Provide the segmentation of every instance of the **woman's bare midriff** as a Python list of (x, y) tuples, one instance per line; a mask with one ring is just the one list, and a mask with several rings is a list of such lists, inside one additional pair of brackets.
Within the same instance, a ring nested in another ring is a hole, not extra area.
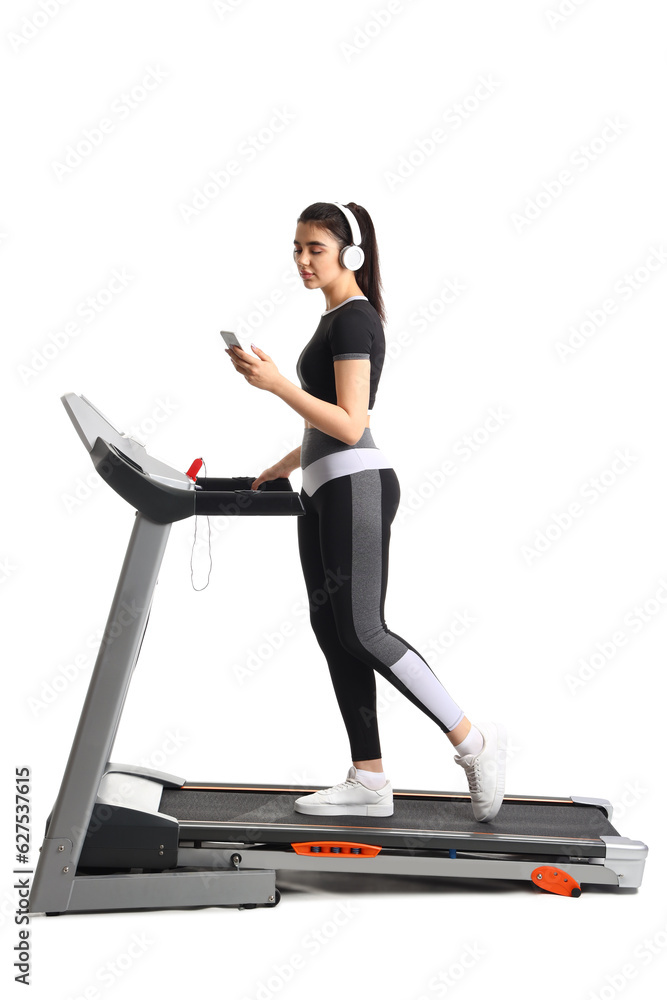
[[(306, 429), (311, 428), (315, 425), (310, 424), (307, 420), (304, 420), (304, 425)], [(370, 427), (370, 415), (368, 415), (365, 427)]]

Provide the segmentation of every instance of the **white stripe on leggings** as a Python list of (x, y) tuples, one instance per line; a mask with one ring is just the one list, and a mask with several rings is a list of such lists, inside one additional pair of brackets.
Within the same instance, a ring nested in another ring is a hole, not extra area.
[(379, 448), (352, 448), (331, 453), (320, 458), (309, 464), (302, 472), (302, 486), (308, 496), (312, 496), (320, 486), (332, 479), (345, 475), (368, 469), (392, 468), (392, 464)]
[(464, 719), (464, 713), (454, 701), (427, 664), (412, 649), (407, 649), (404, 655), (395, 663), (389, 667), (403, 683), (428, 709), (442, 721), (450, 732)]

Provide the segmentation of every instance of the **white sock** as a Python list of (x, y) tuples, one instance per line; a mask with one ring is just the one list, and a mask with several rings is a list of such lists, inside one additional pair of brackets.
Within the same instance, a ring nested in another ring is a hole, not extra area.
[(378, 790), (385, 784), (387, 779), (384, 771), (380, 772), (373, 772), (357, 768), (356, 769), (356, 778), (365, 786), (374, 790)]
[(454, 746), (457, 755), (462, 756), (469, 754), (477, 755), (483, 749), (483, 737), (479, 730), (473, 724), (467, 736), (460, 744)]

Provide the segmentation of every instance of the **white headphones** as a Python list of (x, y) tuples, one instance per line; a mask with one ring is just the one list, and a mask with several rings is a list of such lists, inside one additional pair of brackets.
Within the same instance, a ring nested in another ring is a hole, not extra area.
[(353, 243), (341, 249), (339, 257), (341, 265), (347, 269), (354, 271), (358, 270), (363, 264), (365, 255), (363, 250), (360, 245), (362, 240), (360, 228), (357, 220), (353, 213), (348, 208), (337, 202), (331, 204), (333, 204), (341, 210), (348, 220), (351, 228)]

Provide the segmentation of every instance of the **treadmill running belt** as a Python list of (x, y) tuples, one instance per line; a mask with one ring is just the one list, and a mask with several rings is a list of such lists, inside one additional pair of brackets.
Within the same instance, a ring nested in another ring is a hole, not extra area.
[[(229, 790), (191, 790), (186, 787), (182, 789), (163, 789), (159, 812), (175, 817), (181, 823), (223, 824), (218, 834), (227, 836), (233, 831), (258, 840), (267, 839), (267, 826), (286, 827), (315, 827), (313, 838), (320, 835), (322, 826), (357, 830), (359, 836), (372, 829), (379, 836), (382, 832), (445, 833), (497, 834), (521, 838), (527, 837), (597, 839), (602, 836), (619, 836), (601, 808), (595, 806), (566, 802), (559, 804), (505, 800), (493, 821), (485, 823), (475, 822), (469, 800), (395, 797), (393, 817), (311, 816), (295, 812), (293, 802), (303, 791), (273, 793), (268, 790), (257, 792)], [(269, 835), (270, 839), (283, 841), (290, 838)], [(294, 835), (292, 840), (305, 839)]]

